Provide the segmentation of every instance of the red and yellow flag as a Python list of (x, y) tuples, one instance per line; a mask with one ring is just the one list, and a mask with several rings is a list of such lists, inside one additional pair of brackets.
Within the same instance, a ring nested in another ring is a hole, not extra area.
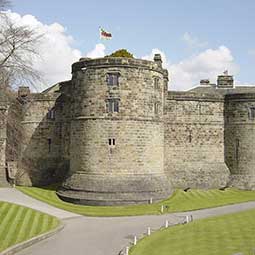
[(102, 28), (100, 26), (99, 30), (100, 28), (100, 39), (108, 39), (106, 40), (112, 39), (112, 34), (111, 33), (106, 31)]

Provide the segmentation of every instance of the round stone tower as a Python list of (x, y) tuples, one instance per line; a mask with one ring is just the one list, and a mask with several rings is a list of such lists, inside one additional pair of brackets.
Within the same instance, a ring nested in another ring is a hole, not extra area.
[(164, 172), (164, 130), (163, 115), (166, 79), (168, 75), (166, 70), (162, 68), (162, 63), (160, 55), (155, 55), (154, 61), (126, 58), (116, 58), (108, 57), (97, 59), (88, 59), (84, 58), (72, 65), (73, 103), (72, 107), (73, 117), (71, 125), (70, 173), (67, 179), (58, 192), (59, 196), (64, 200), (82, 204), (99, 205), (111, 205), (139, 203), (148, 203), (152, 198), (152, 202), (167, 198), (171, 193), (171, 188)]
[(236, 187), (243, 189), (248, 189), (255, 190), (255, 145), (254, 141), (255, 135), (255, 96), (254, 92), (249, 94), (231, 94), (226, 96), (225, 107), (225, 156), (226, 162), (231, 172), (231, 176), (230, 185)]

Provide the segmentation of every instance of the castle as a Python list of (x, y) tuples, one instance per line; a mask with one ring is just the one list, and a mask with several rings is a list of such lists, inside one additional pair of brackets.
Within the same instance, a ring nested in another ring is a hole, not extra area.
[[(72, 65), (72, 80), (61, 82), (40, 93), (31, 93), (28, 87), (20, 87), (16, 101), (11, 104), (7, 102), (4, 96), (0, 97), (0, 185), (6, 184), (6, 175), (20, 185), (44, 185), (56, 182), (63, 183), (57, 193), (63, 200), (76, 203), (98, 205), (111, 205), (154, 202), (169, 197), (175, 188), (220, 188), (231, 186), (243, 189), (255, 189), (255, 113), (255, 86), (234, 86), (233, 77), (227, 74), (218, 76), (217, 84), (212, 84), (207, 80), (201, 80), (200, 85), (188, 91), (168, 91), (168, 71), (162, 68), (161, 56), (156, 54), (153, 61), (137, 59), (108, 57), (96, 59), (82, 58)], [(17, 124), (14, 126), (9, 123), (15, 118)]]

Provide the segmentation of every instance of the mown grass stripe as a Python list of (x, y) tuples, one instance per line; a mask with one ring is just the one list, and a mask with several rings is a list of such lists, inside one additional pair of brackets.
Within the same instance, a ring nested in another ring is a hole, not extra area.
[(20, 242), (24, 240), (25, 240), (26, 231), (26, 227), (28, 223), (27, 219), (26, 215), (27, 217), (28, 208), (23, 207), (23, 211), (21, 216), (20, 217), (19, 221), (16, 227), (16, 232), (13, 238), (12, 243), (15, 244)]
[(16, 205), (16, 210), (15, 215), (12, 219), (11, 223), (9, 225), (8, 231), (6, 231), (5, 239), (3, 241), (6, 247), (11, 246), (9, 245), (15, 243), (17, 229), (19, 224), (19, 222), (21, 219), (21, 217), (25, 208), (17, 206)]
[(29, 238), (29, 233), (31, 226), (32, 221), (31, 216), (31, 210), (27, 208), (25, 208), (25, 214), (23, 219), (22, 222), (19, 232), (17, 232), (17, 238), (16, 242), (18, 243), (23, 241)]
[(3, 221), (1, 221), (0, 228), (0, 245), (4, 243), (5, 236), (6, 236), (9, 230), (9, 226), (12, 221), (12, 220), (15, 216), (17, 207), (15, 205), (11, 204), (9, 207), (8, 213), (3, 219)]
[[(20, 242), (24, 241), (33, 237), (37, 234), (50, 231), (53, 227), (54, 228), (58, 226), (59, 222), (56, 218), (39, 212), (32, 209), (17, 205), (12, 204), (5, 202), (0, 202), (0, 252), (8, 247)], [(43, 224), (44, 219), (47, 219), (47, 223), (48, 221), (54, 222), (54, 224)]]
[(242, 254), (246, 255), (251, 254), (255, 244), (255, 238), (254, 234), (255, 224), (255, 220), (248, 220), (255, 218), (255, 210), (250, 210), (244, 212), (219, 216), (201, 220), (195, 221), (191, 223), (170, 228), (154, 232), (150, 237), (146, 237), (140, 240), (137, 245), (132, 248), (130, 252), (131, 255), (181, 255), (185, 254), (194, 255), (219, 255)]

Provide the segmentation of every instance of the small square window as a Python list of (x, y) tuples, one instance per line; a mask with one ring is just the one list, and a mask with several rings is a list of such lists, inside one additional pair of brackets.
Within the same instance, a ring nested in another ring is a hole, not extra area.
[(107, 76), (107, 85), (110, 86), (118, 86), (119, 84), (119, 74), (117, 73), (108, 73)]
[(109, 146), (115, 146), (115, 138), (111, 139), (108, 139), (108, 142)]

